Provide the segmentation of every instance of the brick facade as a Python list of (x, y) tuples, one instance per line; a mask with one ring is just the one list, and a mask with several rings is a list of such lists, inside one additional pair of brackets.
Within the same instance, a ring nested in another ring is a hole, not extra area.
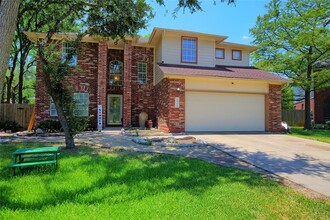
[(123, 81), (124, 79), (123, 86), (123, 126), (131, 126), (131, 109), (132, 95), (131, 80), (131, 76), (132, 56), (132, 47), (131, 42), (127, 42), (124, 46), (124, 71)]
[(106, 124), (106, 100), (107, 80), (107, 75), (108, 70), (107, 65), (107, 46), (106, 42), (100, 42), (98, 45), (98, 68), (97, 75), (98, 73), (97, 80), (98, 78), (97, 85), (97, 101), (99, 105), (102, 105), (102, 122), (103, 128)]
[(269, 87), (269, 93), (266, 99), (266, 124), (267, 122), (266, 128), (267, 130), (273, 132), (277, 132), (281, 131), (281, 89), (281, 85), (274, 85), (270, 84)]
[[(155, 106), (154, 87), (153, 82), (154, 78), (153, 69), (154, 69), (153, 62), (154, 59), (153, 54), (153, 48), (137, 47), (132, 47), (132, 60), (131, 79), (132, 91), (131, 116), (131, 120), (132, 125), (138, 127), (139, 125), (139, 114), (142, 112), (146, 112), (148, 115), (148, 119), (152, 119), (155, 124), (156, 121)], [(145, 84), (140, 84), (138, 81), (138, 63), (147, 63), (147, 80)]]
[[(155, 88), (156, 106), (156, 111), (158, 128), (165, 131), (170, 132), (185, 132), (185, 93), (184, 95), (185, 87), (185, 79), (172, 79), (164, 78), (161, 82), (157, 84)], [(176, 96), (180, 101), (179, 108), (175, 108), (175, 100)], [(180, 91), (177, 90), (179, 87)]]
[(325, 105), (330, 105), (330, 87), (324, 89), (319, 91), (315, 91), (314, 95), (315, 105), (315, 123), (319, 124), (324, 123), (325, 123), (326, 119), (330, 120), (329, 116), (330, 118), (330, 110), (327, 112), (324, 111), (328, 109), (326, 109)]
[[(125, 43), (124, 50), (116, 49), (108, 49), (108, 45), (104, 42), (97, 43), (83, 43), (83, 53), (78, 59), (79, 73), (75, 74), (68, 79), (73, 87), (74, 92), (89, 92), (89, 113), (95, 116), (95, 123), (97, 120), (97, 104), (103, 105), (103, 126), (106, 126), (107, 106), (107, 95), (112, 94), (119, 94), (123, 95), (123, 126), (139, 126), (138, 121), (139, 114), (143, 111), (147, 113), (149, 117), (159, 129), (170, 132), (185, 132), (185, 80), (164, 78), (158, 84), (154, 86), (154, 48), (132, 46), (131, 42)], [(281, 117), (281, 85), (269, 85), (269, 93), (266, 97), (265, 101), (266, 107), (266, 130), (274, 132), (280, 131)], [(50, 100), (46, 88), (42, 81), (42, 70), (39, 59), (37, 59), (36, 101), (36, 123), (46, 119), (57, 119), (49, 116)], [(109, 84), (109, 63), (114, 60), (123, 61), (123, 86), (115, 88)], [(147, 63), (147, 83), (141, 85), (138, 81), (138, 62)], [(175, 106), (175, 98), (179, 98), (179, 107)], [(329, 97), (329, 93), (325, 93), (322, 97)]]
[[(73, 86), (73, 92), (85, 92), (89, 93), (89, 114), (94, 115), (95, 117), (95, 121), (96, 123), (97, 105), (97, 85), (98, 77), (97, 79), (98, 63), (98, 44), (94, 43), (82, 43), (82, 55), (78, 57), (77, 64), (80, 68), (78, 73), (71, 76), (67, 83)], [(36, 119), (35, 123), (36, 125), (41, 121), (48, 119), (56, 120), (58, 117), (50, 117), (50, 97), (47, 93), (46, 87), (42, 79), (42, 70), (41, 63), (39, 57), (37, 57), (36, 82), (36, 102), (35, 106), (36, 110)]]

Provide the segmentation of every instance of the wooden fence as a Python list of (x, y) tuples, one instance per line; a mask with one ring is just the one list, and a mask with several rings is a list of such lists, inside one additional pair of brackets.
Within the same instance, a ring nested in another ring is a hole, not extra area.
[(34, 105), (32, 104), (0, 104), (0, 120), (12, 120), (17, 122), (20, 126), (20, 130), (26, 130), (29, 124), (30, 119), (33, 111)]
[(305, 114), (304, 110), (282, 110), (282, 121), (283, 121), (287, 122), (289, 126), (303, 126), (305, 121)]

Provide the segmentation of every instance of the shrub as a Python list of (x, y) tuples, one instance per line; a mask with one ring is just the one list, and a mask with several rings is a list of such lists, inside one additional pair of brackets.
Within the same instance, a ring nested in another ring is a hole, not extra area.
[(314, 129), (327, 129), (327, 125), (325, 124), (315, 124), (314, 127)]
[(19, 126), (20, 127), (18, 123), (16, 121), (8, 120), (1, 120), (0, 123), (0, 130), (5, 130), (3, 131), (10, 130), (13, 132), (19, 131), (18, 130)]
[(330, 130), (330, 121), (326, 121), (326, 127), (327, 125), (326, 129)]
[(38, 125), (38, 129), (39, 128), (43, 130), (48, 133), (57, 132), (61, 131), (62, 129), (62, 127), (59, 121), (51, 120), (43, 120), (45, 121), (41, 121)]

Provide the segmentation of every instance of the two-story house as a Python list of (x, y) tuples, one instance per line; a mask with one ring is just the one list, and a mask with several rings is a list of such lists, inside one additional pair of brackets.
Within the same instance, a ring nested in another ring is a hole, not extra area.
[[(279, 131), (281, 122), (281, 87), (287, 80), (259, 69), (249, 66), (249, 55), (259, 47), (226, 42), (227, 37), (223, 36), (179, 30), (159, 28), (154, 28), (149, 39), (137, 38), (129, 38), (127, 42), (120, 42), (116, 44), (112, 41), (105, 41), (98, 37), (88, 36), (82, 39), (83, 53), (74, 60), (73, 65), (78, 65), (81, 72), (72, 76), (71, 82), (74, 86), (74, 98), (82, 104), (77, 106), (82, 116), (97, 115), (98, 105), (102, 105), (102, 126), (138, 126), (140, 113), (144, 111), (159, 129), (172, 132), (195, 131)], [(36, 107), (36, 123), (46, 119), (56, 119), (56, 110), (41, 79), (41, 67), (38, 59), (37, 64)], [(70, 48), (65, 40), (69, 34), (55, 34), (54, 39), (63, 40), (62, 50), (64, 55)], [(46, 34), (36, 33), (26, 33), (29, 39), (36, 43)]]

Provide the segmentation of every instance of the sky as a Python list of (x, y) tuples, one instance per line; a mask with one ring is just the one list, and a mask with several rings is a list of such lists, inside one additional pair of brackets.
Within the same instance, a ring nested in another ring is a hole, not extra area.
[(141, 36), (145, 36), (151, 33), (153, 28), (157, 27), (173, 29), (178, 29), (211, 34), (228, 36), (226, 41), (230, 42), (246, 44), (251, 44), (252, 40), (253, 40), (249, 33), (249, 29), (255, 25), (258, 15), (262, 15), (266, 13), (265, 5), (271, 0), (237, 0), (236, 5), (227, 5), (227, 3), (223, 3), (219, 0), (216, 0), (216, 5), (213, 4), (213, 0), (202, 0), (202, 7), (204, 11), (198, 12), (191, 14), (189, 10), (183, 11), (179, 11), (176, 18), (173, 18), (172, 12), (174, 11), (178, 0), (165, 0), (165, 6), (160, 6), (153, 0), (148, 1), (154, 9), (156, 15), (149, 23), (149, 27), (138, 32)]

